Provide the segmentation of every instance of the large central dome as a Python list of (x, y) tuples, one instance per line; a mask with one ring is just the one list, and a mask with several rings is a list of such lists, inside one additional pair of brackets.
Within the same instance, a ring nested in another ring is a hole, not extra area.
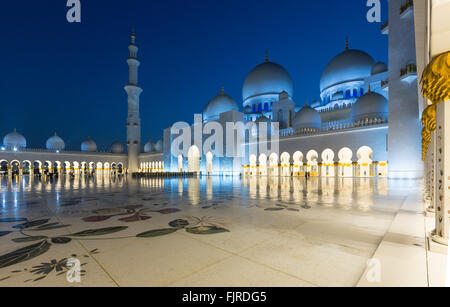
[(323, 72), (320, 83), (320, 91), (322, 92), (328, 88), (343, 83), (353, 81), (360, 81), (367, 77), (371, 76), (371, 70), (375, 63), (374, 59), (368, 54), (359, 50), (352, 50), (347, 48), (346, 50), (335, 57), (329, 62)]
[(288, 72), (280, 65), (266, 60), (267, 61), (255, 67), (248, 75), (244, 83), (243, 90), (243, 98), (244, 102), (248, 99), (256, 96), (272, 94), (278, 95), (285, 90), (291, 98), (293, 95), (293, 82)]

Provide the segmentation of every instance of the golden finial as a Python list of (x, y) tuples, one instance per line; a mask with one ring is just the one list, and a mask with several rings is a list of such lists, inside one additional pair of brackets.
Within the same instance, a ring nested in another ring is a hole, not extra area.
[(269, 62), (269, 52), (266, 48), (265, 61), (265, 62)]
[(17, 132), (16, 128), (14, 128), (14, 132)]
[(306, 99), (305, 103), (305, 107), (308, 107), (308, 100)]
[(223, 96), (224, 92), (224, 86), (222, 86), (221, 89), (221, 93)]
[(135, 33), (135, 29), (133, 25), (131, 36), (131, 38), (133, 45), (135, 42), (136, 37)]
[(349, 40), (347, 36), (346, 39), (346, 50), (349, 50)]
[(369, 94), (371, 91), (371, 87), (369, 83), (368, 90)]

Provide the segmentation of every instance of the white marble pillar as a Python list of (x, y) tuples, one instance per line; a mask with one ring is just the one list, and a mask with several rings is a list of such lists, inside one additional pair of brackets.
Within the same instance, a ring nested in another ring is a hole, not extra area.
[(436, 180), (435, 185), (435, 192), (436, 198), (435, 203), (436, 227), (432, 240), (441, 244), (448, 245), (449, 233), (450, 186), (450, 102), (447, 101), (442, 103), (437, 104), (436, 117), (436, 137), (435, 176)]

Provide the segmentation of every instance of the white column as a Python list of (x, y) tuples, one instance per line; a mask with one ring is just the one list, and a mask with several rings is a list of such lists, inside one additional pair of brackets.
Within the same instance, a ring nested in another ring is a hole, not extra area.
[(436, 202), (435, 212), (436, 218), (436, 228), (433, 238), (432, 236), (433, 241), (443, 244), (448, 245), (449, 233), (449, 214), (448, 212), (450, 208), (450, 103), (449, 101), (437, 104), (436, 117), (436, 153), (435, 160), (436, 170), (435, 168), (436, 178), (435, 186)]

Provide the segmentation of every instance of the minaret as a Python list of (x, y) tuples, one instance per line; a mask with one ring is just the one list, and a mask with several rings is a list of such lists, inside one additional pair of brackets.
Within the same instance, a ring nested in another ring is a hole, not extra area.
[(128, 172), (131, 174), (139, 171), (139, 156), (141, 145), (141, 121), (139, 111), (139, 107), (140, 95), (143, 90), (138, 84), (138, 68), (141, 62), (137, 59), (138, 47), (135, 43), (136, 38), (134, 29), (131, 35), (131, 42), (128, 47), (131, 55), (126, 59), (129, 67), (129, 83), (124, 87), (128, 97), (128, 107), (127, 130), (128, 165)]

